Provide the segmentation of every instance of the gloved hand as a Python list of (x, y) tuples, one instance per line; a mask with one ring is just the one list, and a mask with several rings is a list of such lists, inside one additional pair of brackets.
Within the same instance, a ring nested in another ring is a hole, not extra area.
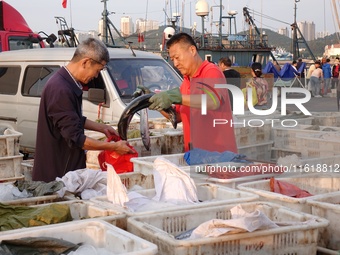
[(166, 109), (167, 109), (173, 104), (181, 104), (182, 102), (182, 96), (178, 87), (167, 91), (161, 92), (154, 95), (148, 100), (151, 104), (149, 107), (150, 110), (156, 110), (160, 111)]
[(142, 95), (143, 94), (148, 94), (152, 92), (146, 87), (141, 85), (138, 85), (136, 90), (132, 95), (132, 97), (133, 99)]

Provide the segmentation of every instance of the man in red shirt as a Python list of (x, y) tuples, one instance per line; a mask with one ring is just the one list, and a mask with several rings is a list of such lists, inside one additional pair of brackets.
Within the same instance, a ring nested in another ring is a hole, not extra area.
[[(170, 90), (161, 92), (151, 97), (149, 101), (153, 104), (148, 108), (152, 110), (159, 110), (166, 109), (175, 103), (178, 119), (183, 122), (184, 142), (184, 147), (185, 151), (195, 148), (198, 148), (210, 151), (231, 151), (237, 153), (237, 148), (232, 121), (232, 113), (227, 89), (215, 89), (215, 84), (226, 84), (225, 77), (221, 70), (214, 64), (208, 61), (203, 61), (198, 52), (197, 47), (192, 37), (185, 33), (180, 33), (172, 36), (166, 44), (170, 57), (175, 67), (180, 71), (183, 76), (183, 81), (180, 87)], [(206, 100), (206, 114), (202, 113), (202, 109), (205, 109), (202, 99), (202, 94), (205, 94)], [(163, 110), (162, 114), (166, 116)]]

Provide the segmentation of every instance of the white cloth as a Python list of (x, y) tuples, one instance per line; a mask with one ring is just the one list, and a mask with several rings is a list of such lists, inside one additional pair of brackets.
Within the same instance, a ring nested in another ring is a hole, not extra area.
[(62, 181), (65, 186), (56, 193), (60, 196), (58, 197), (63, 197), (66, 191), (73, 193), (80, 193), (82, 199), (89, 199), (96, 196), (101, 196), (106, 194), (107, 178), (107, 174), (105, 171), (89, 169), (85, 168), (86, 169), (81, 169), (67, 172), (62, 178), (57, 177), (55, 181)]
[(119, 176), (114, 169), (114, 167), (110, 164), (106, 163), (107, 167), (107, 174), (108, 172), (107, 179), (107, 196), (108, 200), (112, 202), (114, 204), (120, 205), (120, 206), (124, 207), (124, 203), (128, 202), (129, 200), (128, 196), (127, 195), (127, 191)]
[(205, 222), (199, 225), (192, 233), (189, 239), (194, 239), (206, 237), (217, 237), (229, 233), (252, 232), (256, 230), (274, 228), (279, 227), (275, 223), (270, 220), (265, 214), (258, 210), (248, 213), (242, 209), (241, 204), (232, 208), (231, 211), (232, 219), (227, 220), (215, 219)]
[(157, 157), (154, 162), (153, 169), (155, 188), (156, 194), (153, 200), (161, 202), (167, 202), (175, 204), (182, 204), (193, 203), (198, 202), (197, 191), (194, 181), (190, 177), (187, 173), (182, 170), (176, 165), (163, 157)]

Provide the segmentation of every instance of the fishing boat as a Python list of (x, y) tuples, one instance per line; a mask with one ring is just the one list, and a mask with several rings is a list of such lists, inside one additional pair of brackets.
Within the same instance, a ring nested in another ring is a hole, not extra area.
[[(268, 61), (273, 60), (275, 61), (275, 57), (272, 53), (273, 48), (269, 46), (267, 35), (260, 32), (251, 16), (247, 7), (243, 7), (243, 14), (245, 21), (249, 26), (249, 30), (241, 33), (237, 33), (236, 22), (236, 16), (238, 12), (234, 10), (229, 10), (225, 15), (223, 12), (222, 0), (220, 0), (220, 5), (216, 6), (219, 10), (218, 33), (205, 32), (204, 26), (204, 19), (209, 13), (209, 7), (206, 0), (199, 0), (196, 4), (196, 15), (201, 17), (202, 21), (202, 31), (204, 31), (200, 36), (193, 36), (196, 42), (199, 50), (199, 53), (203, 59), (216, 62), (222, 57), (228, 57), (233, 61), (234, 65), (243, 66), (248, 66), (253, 62), (260, 62), (264, 67)], [(222, 27), (225, 19), (229, 28), (227, 33), (222, 33)]]

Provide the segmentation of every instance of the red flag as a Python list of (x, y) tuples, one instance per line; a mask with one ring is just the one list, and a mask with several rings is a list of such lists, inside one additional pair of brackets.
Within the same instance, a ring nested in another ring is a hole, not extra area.
[(143, 33), (139, 33), (138, 36), (138, 42), (144, 42), (144, 37)]
[(67, 6), (67, 0), (62, 0), (62, 4), (63, 8), (66, 8)]

